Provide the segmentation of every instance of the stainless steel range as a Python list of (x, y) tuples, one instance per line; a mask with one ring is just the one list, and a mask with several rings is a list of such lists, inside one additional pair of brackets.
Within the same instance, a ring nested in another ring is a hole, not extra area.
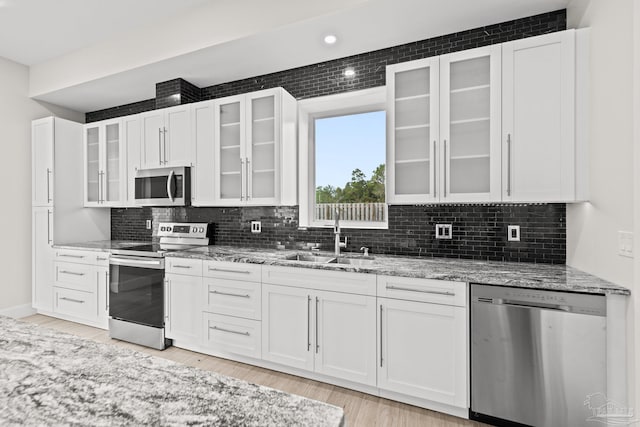
[(164, 327), (165, 306), (164, 281), (165, 253), (212, 244), (213, 225), (205, 223), (177, 223), (161, 222), (158, 226), (159, 243), (132, 246), (113, 250), (110, 259), (109, 308), (109, 331), (112, 338), (118, 339), (162, 350), (171, 345), (171, 340), (165, 338)]

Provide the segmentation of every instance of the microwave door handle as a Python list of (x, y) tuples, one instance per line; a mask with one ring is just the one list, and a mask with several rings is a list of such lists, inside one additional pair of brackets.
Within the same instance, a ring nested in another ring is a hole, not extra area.
[(169, 175), (167, 179), (167, 192), (168, 196), (172, 203), (173, 201), (174, 203), (174, 198), (173, 193), (174, 191), (172, 183), (173, 184), (174, 170), (170, 171)]

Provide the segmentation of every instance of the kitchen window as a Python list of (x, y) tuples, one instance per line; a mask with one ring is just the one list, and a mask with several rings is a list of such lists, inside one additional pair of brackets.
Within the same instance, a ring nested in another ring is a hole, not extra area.
[(385, 195), (386, 123), (384, 87), (300, 101), (300, 226), (333, 227), (337, 210), (340, 214), (341, 226), (353, 228), (387, 228), (387, 207)]

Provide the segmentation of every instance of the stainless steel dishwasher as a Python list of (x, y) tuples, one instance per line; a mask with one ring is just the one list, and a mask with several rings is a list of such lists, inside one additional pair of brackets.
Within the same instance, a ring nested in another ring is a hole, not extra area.
[(534, 426), (577, 426), (589, 424), (586, 419), (592, 414), (584, 404), (590, 394), (606, 392), (606, 303), (604, 295), (584, 294), (471, 284), (471, 405), (470, 418), (496, 425), (512, 425), (516, 423)]

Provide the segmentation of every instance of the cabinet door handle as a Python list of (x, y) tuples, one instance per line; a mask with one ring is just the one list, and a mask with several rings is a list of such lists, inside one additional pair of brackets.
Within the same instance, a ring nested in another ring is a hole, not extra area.
[(315, 334), (316, 350), (316, 354), (317, 354), (319, 350), (318, 331), (318, 311), (319, 299), (317, 296), (315, 299)]
[(246, 159), (246, 165), (245, 169), (246, 177), (246, 192), (245, 196), (247, 201), (251, 198), (251, 190), (250, 169), (250, 161), (248, 157)]
[(307, 347), (307, 351), (310, 351), (310, 345), (311, 347), (310, 338), (310, 311), (311, 298), (309, 294), (307, 297)]
[(245, 179), (246, 176), (245, 161), (242, 157), (241, 159), (241, 172), (240, 170), (241, 176), (241, 180), (240, 185), (241, 183), (240, 194), (240, 200), (241, 202), (244, 198), (245, 188), (246, 184)]
[(455, 293), (447, 291), (424, 290), (411, 288), (401, 287), (391, 285), (387, 285), (386, 288), (388, 290), (395, 290), (404, 291), (417, 292), (431, 294), (440, 295), (451, 296), (455, 296)]
[(79, 300), (66, 297), (60, 297), (61, 300), (63, 300), (76, 303), (80, 303), (81, 304), (86, 302), (83, 300)]
[(62, 274), (66, 274), (78, 276), (84, 276), (85, 274), (86, 273), (82, 273), (71, 271), (65, 270), (61, 270), (60, 273)]
[[(165, 290), (164, 295), (165, 301), (164, 305), (165, 309), (165, 323), (167, 324), (169, 323), (170, 301), (170, 281), (167, 279), (165, 279)], [(167, 329), (170, 329), (170, 326), (168, 326)]]
[(437, 142), (435, 139), (433, 142), (432, 169), (433, 167), (433, 195), (434, 199), (436, 198), (437, 194), (437, 173), (436, 169), (437, 159)]
[(98, 174), (98, 203), (102, 203), (103, 199), (103, 173), (101, 170)]
[(224, 332), (235, 334), (247, 336), (251, 336), (249, 332), (242, 332), (228, 329), (222, 328), (215, 326), (213, 326), (208, 328)]
[(380, 320), (379, 319), (380, 327), (380, 366), (382, 369), (383, 365), (383, 306), (384, 305), (380, 304), (380, 310), (379, 314)]
[(165, 164), (166, 165), (168, 163), (167, 159), (166, 148), (167, 145), (166, 140), (166, 135), (167, 131), (165, 127), (163, 127), (163, 164)]
[(447, 141), (445, 138), (443, 146), (443, 153), (444, 157), (443, 164), (443, 170), (444, 174), (443, 181), (443, 197), (447, 198)]
[(248, 274), (252, 273), (250, 271), (242, 270), (234, 270), (230, 269), (216, 268), (208, 267), (208, 270), (211, 271), (223, 272), (232, 273), (244, 274)]
[(64, 254), (64, 253), (62, 254), (58, 254), (58, 257), (62, 258), (62, 257), (78, 259), (82, 259), (86, 257), (82, 255)]
[(48, 209), (47, 212), (47, 238), (48, 244), (52, 244), (51, 231), (51, 217), (52, 213), (50, 209)]
[(105, 275), (105, 280), (106, 284), (105, 289), (106, 289), (105, 294), (105, 310), (108, 314), (109, 308), (109, 287), (110, 283), (109, 278), (109, 271), (107, 271)]
[(239, 297), (244, 298), (249, 298), (252, 297), (248, 294), (240, 294), (228, 293), (215, 290), (211, 290), (210, 293), (227, 296)]
[(96, 257), (96, 261), (107, 261), (108, 259), (109, 258), (100, 257)]
[(46, 177), (47, 195), (47, 203), (53, 202), (52, 201), (50, 187), (50, 177), (52, 173), (52, 170), (49, 168), (46, 169), (47, 173)]
[(511, 196), (511, 137), (509, 133), (507, 136), (507, 196)]
[(161, 138), (162, 140), (162, 129), (160, 128), (158, 128), (158, 141), (159, 159), (159, 164), (162, 165), (162, 143)]

